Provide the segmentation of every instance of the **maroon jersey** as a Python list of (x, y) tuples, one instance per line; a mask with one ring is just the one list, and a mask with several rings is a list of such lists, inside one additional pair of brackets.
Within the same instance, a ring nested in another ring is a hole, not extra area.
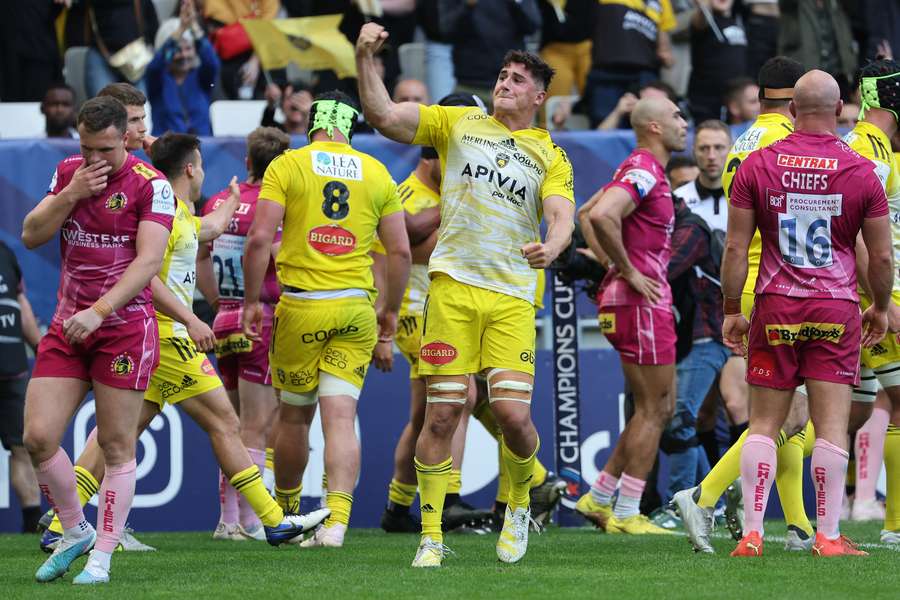
[[(61, 228), (60, 243), (62, 261), (58, 301), (52, 323), (60, 323), (80, 311), (88, 308), (115, 285), (137, 255), (136, 239), (140, 221), (156, 222), (171, 230), (175, 211), (174, 194), (168, 181), (152, 166), (129, 154), (121, 167), (108, 178), (106, 188), (99, 194), (79, 200)], [(149, 282), (147, 286), (125, 305), (106, 318), (100, 327), (110, 327), (155, 316)], [(83, 163), (82, 155), (74, 155), (59, 162), (51, 182), (49, 193), (57, 195), (69, 184), (75, 172)]]

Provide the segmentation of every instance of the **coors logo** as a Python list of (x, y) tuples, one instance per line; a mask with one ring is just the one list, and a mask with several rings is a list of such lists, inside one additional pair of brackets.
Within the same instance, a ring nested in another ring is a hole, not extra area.
[(436, 341), (422, 346), (420, 353), (420, 359), (432, 365), (443, 365), (452, 362), (458, 355), (458, 351), (452, 346), (446, 343), (440, 341)]
[(356, 239), (353, 233), (337, 225), (323, 225), (310, 230), (308, 234), (308, 242), (312, 248), (323, 254), (331, 256), (336, 256), (346, 254), (352, 251), (356, 246)]

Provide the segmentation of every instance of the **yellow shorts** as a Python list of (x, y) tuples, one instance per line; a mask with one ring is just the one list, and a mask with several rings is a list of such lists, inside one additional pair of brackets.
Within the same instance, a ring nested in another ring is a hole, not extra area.
[(222, 382), (206, 355), (196, 349), (193, 341), (188, 338), (176, 337), (160, 338), (160, 359), (159, 366), (152, 375), (149, 387), (145, 393), (145, 400), (155, 402), (162, 409), (166, 403), (175, 404), (181, 401), (222, 386)]
[(410, 379), (417, 379), (420, 377), (418, 371), (418, 357), (420, 347), (423, 318), (422, 314), (413, 314), (407, 313), (399, 315), (398, 322), (397, 331), (395, 335), (395, 343), (400, 351), (409, 363), (410, 367)]
[(440, 272), (432, 281), (426, 302), (418, 369), (419, 375), (454, 375), (478, 373), (486, 369), (505, 369), (534, 374), (535, 341), (535, 309), (531, 302), (493, 291), (461, 283)]
[[(872, 369), (877, 369), (882, 366), (900, 361), (900, 333), (888, 331), (883, 339), (877, 344), (869, 348), (861, 348), (861, 362), (863, 366)], [(871, 299), (860, 291), (860, 309), (863, 311), (872, 304)], [(900, 293), (892, 292), (892, 301), (896, 304), (900, 305)]]
[(308, 392), (318, 388), (320, 371), (326, 372), (361, 388), (377, 341), (377, 327), (374, 307), (367, 297), (355, 297), (323, 300), (303, 299), (282, 295), (276, 308), (269, 359), (274, 388), (297, 393)]

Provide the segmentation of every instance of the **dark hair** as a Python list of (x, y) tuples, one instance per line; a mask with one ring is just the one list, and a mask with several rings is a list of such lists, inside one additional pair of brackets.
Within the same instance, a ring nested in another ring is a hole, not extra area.
[(167, 132), (155, 140), (150, 148), (149, 152), (153, 166), (163, 173), (170, 180), (180, 176), (185, 166), (192, 161), (194, 151), (199, 151), (200, 141), (197, 136), (190, 134)]
[(330, 90), (319, 94), (314, 97), (313, 102), (308, 119), (309, 123), (307, 133), (307, 138), (311, 135), (315, 121), (315, 117), (317, 110), (316, 102), (327, 100), (331, 100), (348, 105), (357, 111), (358, 115), (353, 119), (351, 131), (351, 136), (358, 126), (358, 121), (361, 110), (357, 102), (343, 91), (337, 90)]
[(513, 63), (522, 64), (531, 75), (540, 88), (546, 90), (551, 82), (556, 71), (538, 55), (533, 53), (522, 50), (510, 50), (504, 57), (502, 65), (504, 68)]
[(766, 61), (759, 70), (757, 80), (759, 88), (759, 99), (771, 106), (775, 106), (788, 103), (790, 99), (765, 99), (765, 88), (776, 89), (793, 88), (798, 80), (806, 71), (802, 64), (795, 60), (784, 56), (775, 56)]
[(76, 96), (74, 89), (71, 86), (64, 82), (54, 82), (47, 87), (45, 91), (44, 98), (50, 91), (57, 90), (65, 90), (72, 94), (73, 98)]
[(247, 151), (250, 164), (250, 174), (258, 179), (262, 177), (271, 161), (288, 149), (290, 142), (290, 138), (288, 134), (274, 127), (258, 127), (247, 136)]
[(484, 105), (482, 100), (473, 94), (465, 93), (451, 93), (440, 100), (438, 104), (442, 106), (466, 106), (471, 107), (478, 106), (483, 107)]
[(688, 155), (673, 155), (669, 160), (666, 166), (665, 171), (666, 176), (670, 178), (672, 172), (676, 169), (690, 167), (697, 167), (696, 163), (693, 157)]
[(655, 80), (647, 83), (641, 86), (638, 91), (638, 96), (644, 89), (654, 89), (662, 91), (666, 94), (669, 100), (677, 104), (679, 99), (677, 94), (673, 87), (661, 80)]
[(724, 132), (728, 137), (730, 141), (731, 137), (731, 130), (729, 126), (723, 122), (717, 119), (707, 119), (695, 126), (694, 136), (695, 140), (701, 130), (711, 130)]
[(91, 133), (101, 132), (111, 126), (115, 127), (119, 132), (124, 134), (127, 128), (127, 112), (123, 104), (114, 98), (110, 97), (98, 97), (85, 101), (77, 116), (77, 126), (84, 126), (87, 131)]
[(138, 106), (143, 107), (147, 101), (146, 95), (133, 85), (126, 83), (114, 83), (106, 86), (99, 91), (97, 95), (99, 97), (108, 96), (114, 98), (126, 106)]
[(749, 77), (738, 77), (728, 81), (725, 88), (725, 92), (723, 95), (723, 99), (726, 104), (733, 101), (737, 100), (747, 87), (752, 86), (757, 86), (756, 81)]

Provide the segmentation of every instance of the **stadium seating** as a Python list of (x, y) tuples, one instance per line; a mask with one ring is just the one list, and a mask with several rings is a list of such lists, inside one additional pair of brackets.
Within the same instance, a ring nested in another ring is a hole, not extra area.
[(87, 98), (86, 83), (85, 76), (88, 47), (72, 47), (66, 50), (64, 58), (64, 75), (66, 83), (74, 89), (75, 95), (76, 106), (80, 106)]
[(218, 137), (225, 136), (235, 136), (242, 137), (247, 135), (259, 126), (266, 104), (265, 100), (217, 100), (210, 105), (210, 117), (214, 134)]
[(44, 137), (44, 118), (40, 111), (40, 102), (5, 102), (0, 104), (0, 138), (37, 138)]
[(398, 55), (402, 78), (411, 79), (416, 79), (420, 81), (427, 81), (425, 59), (425, 43), (414, 42), (401, 45), (398, 50)]

